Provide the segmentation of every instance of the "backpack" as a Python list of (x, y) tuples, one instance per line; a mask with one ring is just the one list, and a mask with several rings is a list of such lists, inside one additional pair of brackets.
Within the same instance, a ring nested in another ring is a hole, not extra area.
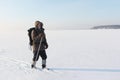
[(31, 34), (34, 29), (35, 31), (35, 27), (33, 27), (29, 29), (28, 30), (29, 41), (29, 45), (32, 46), (33, 44), (33, 42)]

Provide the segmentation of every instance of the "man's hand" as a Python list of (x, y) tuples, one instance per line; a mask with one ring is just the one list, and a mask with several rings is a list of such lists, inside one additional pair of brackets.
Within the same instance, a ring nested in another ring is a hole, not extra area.
[(45, 49), (49, 48), (48, 47), (48, 45), (45, 45)]

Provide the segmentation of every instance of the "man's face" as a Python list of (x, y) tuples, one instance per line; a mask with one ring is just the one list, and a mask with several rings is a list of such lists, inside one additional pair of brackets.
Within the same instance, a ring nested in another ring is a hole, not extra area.
[(41, 28), (41, 24), (39, 22), (38, 27), (39, 28)]

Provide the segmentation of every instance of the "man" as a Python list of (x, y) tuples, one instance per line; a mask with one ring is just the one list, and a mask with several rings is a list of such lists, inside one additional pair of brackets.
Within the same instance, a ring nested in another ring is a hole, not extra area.
[(37, 60), (38, 62), (39, 56), (42, 58), (42, 69), (46, 68), (46, 61), (47, 57), (45, 49), (49, 48), (48, 47), (48, 44), (46, 38), (46, 36), (44, 32), (43, 23), (39, 21), (36, 21), (35, 24), (35, 28), (32, 32), (31, 37), (32, 35), (33, 45), (33, 55), (34, 53), (33, 58), (33, 62), (31, 66), (33, 69), (35, 67)]

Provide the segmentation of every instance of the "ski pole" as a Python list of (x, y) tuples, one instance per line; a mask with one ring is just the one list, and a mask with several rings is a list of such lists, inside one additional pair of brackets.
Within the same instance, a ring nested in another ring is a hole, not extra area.
[(44, 38), (41, 37), (40, 43), (38, 48), (35, 60), (36, 61), (39, 53), (42, 42), (42, 39)]

